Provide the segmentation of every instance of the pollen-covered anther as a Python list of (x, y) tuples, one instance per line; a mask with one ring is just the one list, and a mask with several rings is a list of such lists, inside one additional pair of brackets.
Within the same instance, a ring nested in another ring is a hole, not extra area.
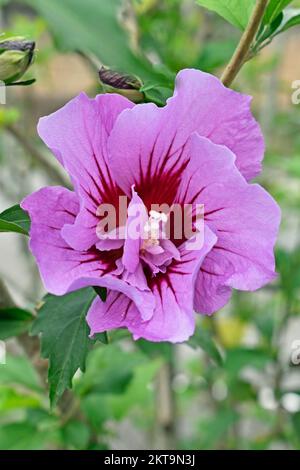
[(141, 247), (141, 251), (146, 250), (152, 247), (159, 246), (160, 244), (160, 240), (163, 228), (163, 224), (167, 223), (167, 215), (163, 213), (158, 212), (154, 210), (150, 210), (149, 214), (149, 218), (144, 227), (144, 233), (143, 242)]

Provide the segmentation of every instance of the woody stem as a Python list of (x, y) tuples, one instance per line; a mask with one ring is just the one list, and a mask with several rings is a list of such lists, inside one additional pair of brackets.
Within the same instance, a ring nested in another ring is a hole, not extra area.
[(231, 59), (228, 64), (223, 73), (221, 77), (221, 80), (225, 86), (229, 87), (232, 83), (236, 77), (243, 65), (246, 61), (252, 44), (260, 25), (266, 9), (269, 0), (257, 0), (256, 4), (254, 8), (248, 24)]

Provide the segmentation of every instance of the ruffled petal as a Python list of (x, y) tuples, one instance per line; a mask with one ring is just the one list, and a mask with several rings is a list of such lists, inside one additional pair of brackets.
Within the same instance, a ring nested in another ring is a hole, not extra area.
[(144, 205), (143, 202), (134, 189), (132, 189), (132, 198), (128, 207), (128, 215), (126, 227), (124, 250), (122, 261), (124, 266), (130, 273), (134, 273), (138, 268), (140, 261), (140, 251), (144, 226), (148, 219), (148, 214)]
[(193, 307), (193, 301), (195, 282), (199, 268), (204, 258), (216, 242), (216, 236), (206, 227), (203, 246), (197, 250), (190, 250), (188, 244), (184, 244), (179, 248), (181, 259), (173, 263), (167, 274), (163, 274), (152, 279), (151, 285), (156, 301), (156, 307), (152, 318), (147, 321), (143, 320), (138, 309), (134, 303), (125, 296), (117, 292), (110, 292), (105, 303), (97, 299), (92, 306), (88, 314), (87, 320), (90, 327), (92, 336), (96, 333), (102, 332), (108, 329), (126, 327), (132, 332), (134, 339), (144, 338), (151, 341), (159, 341), (182, 342), (186, 340), (193, 334), (195, 326)]
[(87, 251), (76, 251), (65, 242), (61, 235), (61, 230), (64, 224), (73, 222), (80, 205), (76, 194), (64, 188), (58, 187), (46, 187), (32, 194), (24, 199), (21, 204), (22, 208), (28, 211), (31, 219), (30, 240), (30, 248), (35, 257), (45, 286), (48, 291), (56, 295), (61, 295), (88, 286), (100, 286), (122, 292), (136, 303), (143, 318), (151, 318), (156, 300), (147, 286), (143, 278), (129, 274), (117, 265), (122, 255), (118, 250), (114, 252), (101, 252), (94, 248)]
[(147, 322), (136, 322), (128, 327), (132, 332), (135, 339), (144, 338), (151, 341), (159, 341), (182, 342), (186, 340), (193, 334), (195, 326), (193, 303), (194, 297), (195, 285), (199, 269), (206, 255), (209, 253), (216, 242), (217, 238), (213, 232), (206, 226), (204, 235), (203, 244), (201, 248), (194, 250), (189, 249), (188, 241), (179, 247), (180, 257), (180, 261), (175, 261), (168, 268), (167, 272), (154, 277), (150, 283), (152, 291), (156, 299), (156, 307), (152, 318)]
[(164, 108), (158, 108), (155, 104), (150, 103), (136, 106), (130, 110), (126, 110), (119, 116), (108, 140), (109, 158), (109, 163), (114, 179), (123, 191), (129, 196), (133, 185), (149, 211), (154, 204), (172, 204), (183, 171), (187, 163), (182, 157), (182, 147), (174, 152), (173, 145), (178, 130), (176, 126), (169, 125), (167, 117)]
[(261, 170), (261, 163), (265, 149), (263, 136), (259, 125), (254, 118), (250, 110), (251, 97), (234, 91), (224, 86), (217, 77), (194, 69), (185, 69), (177, 74), (174, 96), (168, 100), (165, 110), (165, 118), (168, 122), (167, 126), (176, 128), (177, 132), (173, 145), (173, 151), (183, 146), (191, 134), (196, 131), (200, 135), (208, 138), (214, 143), (227, 146), (236, 156), (236, 166), (248, 181), (258, 175)]
[(107, 164), (107, 140), (117, 117), (124, 109), (130, 108), (134, 105), (128, 100), (118, 95), (100, 95), (92, 100), (82, 93), (59, 110), (51, 115), (41, 118), (38, 125), (38, 131), (40, 136), (69, 173), (80, 201), (81, 210), (73, 224), (69, 224), (64, 228), (63, 235), (68, 244), (75, 249), (86, 250), (97, 242), (96, 227), (99, 219), (96, 215), (98, 205), (108, 202), (118, 207), (118, 199), (121, 192), (114, 182)]
[(109, 291), (105, 302), (102, 302), (99, 297), (96, 298), (90, 308), (87, 317), (87, 322), (90, 328), (90, 336), (93, 337), (96, 333), (100, 333), (108, 330), (120, 328), (134, 328), (135, 323), (140, 323), (142, 320), (140, 313), (132, 300), (120, 292), (113, 291)]
[(225, 304), (230, 295), (230, 287), (243, 290), (256, 290), (275, 278), (275, 270), (274, 247), (280, 222), (280, 210), (277, 204), (267, 192), (258, 185), (248, 184), (235, 165), (235, 157), (228, 148), (214, 144), (209, 140), (195, 134), (191, 137), (189, 151), (191, 157), (178, 190), (177, 199), (182, 202), (204, 205), (204, 211), (205, 223), (216, 233), (218, 240), (212, 251), (202, 264), (196, 288), (195, 305), (196, 310), (202, 313), (211, 313)]

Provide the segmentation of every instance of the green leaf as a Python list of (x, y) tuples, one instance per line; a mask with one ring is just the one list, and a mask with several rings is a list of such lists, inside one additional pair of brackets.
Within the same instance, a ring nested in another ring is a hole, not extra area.
[(92, 339), (94, 341), (98, 341), (104, 344), (108, 344), (109, 342), (109, 341), (108, 337), (107, 332), (102, 332), (104, 333), (100, 333), (94, 334), (94, 335)]
[(81, 51), (89, 53), (99, 58), (101, 62), (120, 72), (133, 73), (139, 75), (142, 79), (157, 77), (164, 81), (163, 74), (159, 74), (146, 59), (136, 56), (130, 49), (128, 36), (119, 20), (121, 8), (123, 4), (122, 0), (101, 1), (97, 0), (50, 0), (23, 0), (23, 3), (28, 4), (44, 18), (47, 23), (59, 50), (64, 51)]
[(0, 340), (6, 339), (10, 337), (17, 336), (22, 333), (25, 332), (29, 329), (30, 325), (34, 318), (30, 312), (17, 308), (6, 308), (4, 309), (0, 309)]
[(21, 385), (27, 389), (37, 391), (41, 391), (41, 387), (38, 376), (35, 370), (29, 360), (24, 356), (15, 356), (7, 355), (6, 360), (5, 366), (1, 366), (0, 377), (0, 385)]
[(300, 412), (298, 412), (292, 415), (292, 422), (295, 432), (298, 438), (299, 436), (300, 438)]
[(20, 422), (2, 425), (0, 429), (0, 450), (30, 450), (41, 449), (48, 436), (44, 433), (38, 432), (36, 427), (24, 421), (25, 422)]
[(35, 83), (36, 81), (36, 79), (32, 78), (34, 79), (29, 79), (24, 81), (14, 82), (6, 84), (6, 86), (29, 86)]
[(205, 418), (201, 420), (201, 424), (202, 438), (200, 441), (200, 448), (209, 449), (218, 448), (217, 444), (222, 438), (239, 419), (239, 415), (235, 410), (231, 409), (220, 409), (217, 414), (210, 418)]
[(16, 206), (11, 207), (0, 214), (0, 232), (15, 232), (23, 234), (28, 235), (30, 227), (30, 219), (28, 215), (19, 205), (14, 205)]
[(163, 342), (157, 343), (153, 343), (143, 339), (139, 339), (141, 340), (136, 341), (136, 345), (148, 356), (152, 358), (163, 357), (167, 360), (171, 360), (173, 347), (172, 349), (172, 343)]
[(224, 369), (232, 376), (236, 377), (239, 373), (243, 367), (253, 367), (257, 369), (263, 369), (272, 359), (271, 354), (267, 350), (255, 348), (257, 349), (237, 347), (228, 350), (226, 356), (224, 364)]
[(281, 11), (275, 17), (271, 17), (272, 21), (270, 23), (262, 24), (256, 39), (256, 43), (254, 49), (256, 51), (261, 49), (270, 43), (277, 35), (282, 33), (292, 27), (300, 24), (300, 9), (288, 8), (288, 9)]
[(80, 402), (81, 408), (84, 414), (88, 420), (92, 428), (99, 432), (106, 421), (112, 418), (110, 411), (107, 406), (104, 406), (105, 399), (105, 395), (99, 394), (87, 394), (87, 396), (81, 397)]
[(106, 400), (106, 405), (109, 411), (109, 417), (120, 421), (124, 419), (129, 415), (131, 410), (138, 407), (145, 410), (147, 422), (151, 427), (151, 423), (155, 414), (155, 403), (154, 399), (155, 389), (153, 386), (157, 374), (163, 363), (160, 359), (153, 359), (155, 360), (148, 361), (136, 366), (133, 372), (133, 378), (124, 393), (119, 395), (107, 395)]
[(238, 28), (244, 30), (248, 24), (253, 8), (255, 4), (255, 0), (197, 0), (198, 4), (206, 8), (215, 12), (221, 16), (229, 22)]
[(280, 276), (280, 285), (281, 291), (285, 298), (290, 302), (291, 302), (296, 298), (300, 283), (300, 248), (296, 248), (296, 249), (290, 252), (278, 248), (276, 251), (276, 265), (278, 269)]
[(281, 23), (278, 29), (275, 34), (276, 35), (280, 34), (294, 26), (296, 26), (300, 24), (300, 8), (294, 9), (295, 8), (291, 8), (286, 10), (283, 12), (283, 18)]
[(291, 0), (270, 0), (265, 13), (263, 21), (264, 24), (272, 23), (276, 18), (282, 11), (287, 6), (293, 1)]
[(232, 39), (224, 40), (220, 41), (208, 41), (204, 43), (199, 57), (195, 65), (195, 68), (198, 68), (203, 71), (211, 73), (215, 72), (216, 68), (223, 66), (229, 61), (232, 56), (237, 44), (236, 39)]
[(37, 408), (41, 405), (42, 399), (36, 395), (32, 395), (24, 393), (24, 390), (18, 391), (11, 387), (6, 387), (0, 386), (0, 414), (2, 414), (9, 411), (27, 408), (27, 409), (32, 408)]
[[(93, 288), (102, 301), (105, 302), (107, 297), (107, 289), (103, 287), (99, 286), (94, 286)], [(106, 332), (102, 332), (104, 333), (100, 333), (94, 334), (93, 339), (93, 341), (98, 341), (104, 344), (108, 344), (108, 336)]]
[(199, 347), (205, 351), (214, 362), (218, 365), (222, 365), (223, 359), (217, 346), (213, 339), (211, 334), (207, 331), (202, 328), (202, 330), (199, 326), (196, 330), (194, 335), (190, 339), (187, 344), (196, 349)]
[(55, 414), (48, 411), (41, 407), (37, 407), (35, 408), (31, 408), (26, 410), (26, 422), (38, 427), (41, 427), (49, 432), (51, 429), (56, 428), (61, 426), (61, 423), (59, 423), (59, 416)]
[(64, 442), (69, 446), (78, 450), (85, 449), (88, 445), (90, 437), (90, 431), (86, 424), (78, 420), (74, 420), (67, 423), (62, 430), (63, 438)]
[(133, 377), (134, 369), (137, 365), (145, 362), (146, 357), (137, 351), (133, 353), (128, 353), (119, 348), (119, 344), (111, 344), (106, 347), (94, 349), (88, 357), (86, 373), (76, 383), (75, 391), (82, 396), (84, 396), (90, 393), (97, 394), (101, 393), (105, 394), (109, 393), (116, 394), (124, 393)]
[(48, 373), (50, 388), (50, 401), (52, 406), (56, 403), (58, 399), (66, 389), (72, 387), (72, 379), (75, 373), (78, 369), (85, 370), (86, 357), (93, 341), (89, 339), (89, 329), (85, 319), (90, 306), (95, 297), (94, 289), (90, 288), (85, 288), (60, 297), (48, 295), (44, 298), (44, 303), (38, 312), (38, 316), (33, 325), (32, 334), (36, 335), (41, 333), (42, 357), (49, 359), (49, 369)]
[(140, 91), (144, 93), (145, 97), (145, 101), (149, 102), (153, 102), (157, 104), (159, 106), (163, 106), (165, 105), (167, 100), (172, 94), (172, 89), (167, 87), (163, 87), (156, 84), (148, 83), (146, 84), (140, 88)]
[(283, 18), (283, 14), (282, 12), (269, 24), (265, 25), (261, 25), (261, 27), (257, 35), (256, 40), (255, 49), (257, 49), (259, 45), (260, 46), (266, 41), (266, 46), (274, 36), (274, 34), (277, 30), (281, 23)]
[(94, 289), (97, 294), (101, 299), (104, 303), (106, 301), (107, 295), (107, 289), (103, 287), (97, 286), (95, 286)]

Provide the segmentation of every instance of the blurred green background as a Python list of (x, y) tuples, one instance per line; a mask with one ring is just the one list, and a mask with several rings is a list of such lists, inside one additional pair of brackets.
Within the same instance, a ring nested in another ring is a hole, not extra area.
[[(86, 374), (77, 373), (74, 378), (74, 388), (55, 409), (50, 411), (48, 395), (36, 372), (40, 359), (29, 361), (15, 338), (6, 340), (7, 365), (0, 365), (0, 449), (300, 449), (300, 358), (300, 295), (300, 106), (292, 103), (292, 83), (300, 78), (300, 30), (296, 27), (278, 38), (256, 58), (244, 66), (234, 86), (237, 90), (253, 95), (253, 110), (263, 129), (267, 146), (263, 173), (258, 180), (277, 199), (282, 209), (282, 222), (277, 250), (278, 281), (255, 293), (235, 293), (230, 304), (211, 318), (200, 318), (196, 336), (187, 344), (173, 346), (139, 341), (135, 344), (125, 332), (111, 332), (109, 345), (96, 345), (88, 356)], [(40, 0), (2, 1), (0, 11), (1, 31), (33, 39), (37, 42), (37, 58), (25, 78), (36, 77), (36, 83), (29, 87), (7, 87), (7, 104), (0, 106), (0, 212), (21, 200), (26, 194), (47, 184), (63, 184), (65, 177), (36, 134), (37, 118), (55, 110), (84, 89), (92, 97), (101, 90), (96, 67), (103, 63), (139, 75), (144, 81), (148, 99), (163, 100), (169, 93), (174, 74), (183, 67), (194, 67), (219, 75), (231, 56), (241, 32), (216, 15), (200, 7), (192, 0), (137, 0), (127, 3), (117, 19), (115, 12), (116, 1)], [(32, 309), (44, 294), (34, 261), (28, 250), (26, 241), (18, 234), (0, 234), (0, 277), (6, 282), (20, 306)], [(300, 2), (293, 2), (292, 7), (300, 7)], [(155, 70), (149, 66), (149, 61), (157, 66)], [(138, 52), (138, 61), (132, 50)]]

